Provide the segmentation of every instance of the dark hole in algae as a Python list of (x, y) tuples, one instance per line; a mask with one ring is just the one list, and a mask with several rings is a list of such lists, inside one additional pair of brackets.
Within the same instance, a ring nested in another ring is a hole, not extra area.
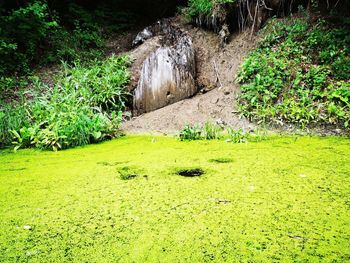
[(181, 169), (176, 172), (176, 174), (177, 174), (184, 177), (195, 177), (200, 176), (204, 174), (204, 171), (200, 168), (194, 168), (192, 169)]

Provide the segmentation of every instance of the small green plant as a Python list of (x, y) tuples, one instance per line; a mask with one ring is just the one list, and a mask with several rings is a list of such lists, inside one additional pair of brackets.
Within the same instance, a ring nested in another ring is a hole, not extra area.
[(200, 15), (200, 14), (209, 15), (211, 11), (213, 8), (213, 1), (211, 0), (190, 0), (189, 3), (188, 15), (192, 18), (193, 17)]
[(179, 132), (178, 137), (181, 141), (188, 140), (200, 140), (201, 138), (202, 129), (201, 128), (199, 125), (189, 126), (191, 125), (187, 125)]
[(11, 76), (13, 77), (0, 76), (0, 101), (9, 101), (16, 98), (16, 91), (23, 90), (23, 89), (28, 83), (28, 82), (25, 77), (21, 77)]
[(14, 145), (14, 149), (15, 151), (19, 149), (20, 148), (29, 147), (33, 138), (35, 134), (35, 130), (32, 128), (22, 127), (18, 132), (15, 130), (11, 130), (10, 132), (12, 133), (13, 137), (13, 139), (12, 144)]
[(201, 135), (203, 139), (208, 140), (220, 139), (222, 136), (222, 128), (219, 126), (215, 124), (208, 122), (206, 122), (202, 130), (202, 134)]
[(254, 131), (249, 134), (249, 142), (258, 142), (263, 141), (268, 139), (268, 133), (266, 128), (256, 128)]
[(229, 137), (229, 140), (233, 143), (247, 143), (249, 139), (250, 136), (249, 133), (245, 132), (243, 129), (235, 130), (230, 127), (227, 128), (227, 133)]

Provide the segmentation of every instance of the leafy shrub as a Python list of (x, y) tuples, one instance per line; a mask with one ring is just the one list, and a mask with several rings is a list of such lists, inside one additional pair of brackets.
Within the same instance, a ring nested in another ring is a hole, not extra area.
[(33, 83), (38, 91), (47, 90), (40, 96), (33, 94), (34, 100), (27, 100), (19, 107), (0, 107), (0, 126), (2, 147), (12, 141), (16, 149), (31, 146), (43, 149), (51, 149), (56, 150), (74, 147), (100, 141), (118, 136), (118, 127), (121, 120), (121, 112), (124, 106), (124, 100), (126, 95), (125, 86), (129, 80), (129, 74), (127, 69), (128, 57), (112, 57), (102, 62), (96, 62), (88, 67), (79, 65), (75, 68), (65, 67), (64, 74), (58, 75), (54, 86), (51, 90), (39, 81)]
[(58, 26), (57, 22), (52, 20), (49, 14), (47, 3), (36, 1), (25, 6), (13, 11), (8, 16), (0, 16), (0, 34), (1, 38), (0, 45), (0, 55), (2, 59), (0, 61), (0, 74), (16, 71), (29, 71), (29, 63), (36, 58), (40, 47), (43, 43), (43, 40), (47, 39), (51, 31), (56, 29)]
[(41, 98), (33, 103), (30, 113), (31, 117), (35, 122), (32, 127), (35, 131), (35, 135), (32, 142), (37, 148), (48, 149), (52, 148), (54, 150), (69, 148), (96, 142), (113, 137), (113, 129), (118, 129), (112, 125), (111, 120), (108, 115), (103, 113), (98, 109), (92, 107), (81, 99), (75, 92), (66, 93), (55, 89), (53, 93), (46, 97)]
[(12, 131), (14, 130), (19, 132), (21, 128), (29, 126), (30, 120), (26, 110), (26, 104), (9, 105), (0, 101), (0, 148), (5, 146), (11, 144), (13, 135)]
[(313, 24), (308, 23), (304, 17), (297, 19), (272, 20), (263, 32), (264, 36), (256, 50), (252, 52), (242, 65), (237, 80), (241, 83), (240, 110), (243, 115), (251, 120), (272, 122), (282, 125), (286, 123), (292, 123), (302, 127), (319, 124), (328, 124), (348, 128), (350, 116), (349, 98), (350, 82), (350, 73), (348, 64), (350, 43), (348, 37), (350, 30), (345, 27), (335, 27), (323, 21)]
[(126, 56), (119, 57), (113, 56), (106, 60), (93, 62), (91, 66), (85, 67), (77, 61), (74, 66), (70, 66), (64, 63), (64, 70), (57, 80), (57, 85), (66, 90), (73, 90), (89, 104), (93, 107), (99, 107), (105, 111), (121, 111), (124, 107), (124, 103), (128, 94), (125, 90), (125, 86), (128, 84), (130, 77), (129, 73), (127, 69), (129, 65), (129, 58)]
[(78, 5), (70, 3), (61, 4), (67, 7), (59, 13), (54, 10), (50, 10), (46, 0), (32, 0), (16, 9), (4, 12), (0, 16), (0, 54), (1, 58), (0, 65), (0, 75), (12, 75), (16, 72), (22, 74), (26, 74), (30, 72), (33, 65), (52, 63), (56, 63), (62, 60), (71, 62), (78, 59), (87, 61), (103, 55), (102, 49), (105, 43), (105, 38), (100, 25), (95, 22), (97, 11), (89, 11)]
[(101, 56), (103, 53), (102, 48), (104, 47), (105, 41), (100, 31), (97, 26), (89, 28), (82, 27), (78, 21), (77, 21), (74, 26), (75, 27), (72, 31), (68, 31), (64, 28), (60, 27), (53, 32), (51, 37), (49, 40), (49, 48), (46, 49), (46, 54), (43, 58), (41, 62), (46, 64), (47, 63), (53, 63), (57, 62), (61, 60), (68, 62), (72, 62), (78, 60), (89, 61)]

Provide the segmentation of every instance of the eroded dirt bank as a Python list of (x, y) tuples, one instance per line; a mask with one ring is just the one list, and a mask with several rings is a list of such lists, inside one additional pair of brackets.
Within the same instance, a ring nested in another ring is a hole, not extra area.
[[(157, 110), (135, 117), (130, 120), (123, 123), (121, 127), (123, 131), (134, 133), (147, 133), (151, 132), (162, 133), (173, 133), (184, 127), (187, 124), (193, 124), (197, 123), (202, 124), (208, 121), (224, 123), (235, 128), (247, 128), (253, 125), (246, 120), (240, 119), (236, 111), (236, 102), (235, 97), (239, 91), (239, 87), (235, 83), (234, 79), (240, 65), (247, 54), (255, 45), (255, 37), (252, 37), (249, 32), (237, 33), (231, 36), (228, 43), (222, 49), (220, 46), (220, 41), (216, 33), (187, 24), (178, 17), (171, 19), (171, 23), (191, 36), (194, 44), (196, 56), (196, 82), (198, 89), (198, 94), (193, 97), (173, 104)], [(139, 75), (140, 67), (140, 63), (147, 53), (151, 53), (157, 46), (157, 37), (148, 40), (143, 44), (130, 52), (131, 57), (135, 60), (132, 70), (134, 75), (132, 85), (136, 85)]]

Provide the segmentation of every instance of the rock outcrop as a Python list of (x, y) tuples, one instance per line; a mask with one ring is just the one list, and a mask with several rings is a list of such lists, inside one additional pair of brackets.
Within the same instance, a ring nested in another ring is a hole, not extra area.
[(161, 26), (163, 30), (159, 30), (162, 34), (161, 45), (158, 49), (151, 53), (143, 63), (139, 80), (136, 88), (133, 92), (133, 111), (134, 115), (139, 115), (143, 113), (152, 111), (189, 97), (195, 94), (197, 90), (195, 83), (195, 74), (196, 70), (195, 63), (195, 53), (191, 37), (184, 32), (170, 25), (170, 23)]

